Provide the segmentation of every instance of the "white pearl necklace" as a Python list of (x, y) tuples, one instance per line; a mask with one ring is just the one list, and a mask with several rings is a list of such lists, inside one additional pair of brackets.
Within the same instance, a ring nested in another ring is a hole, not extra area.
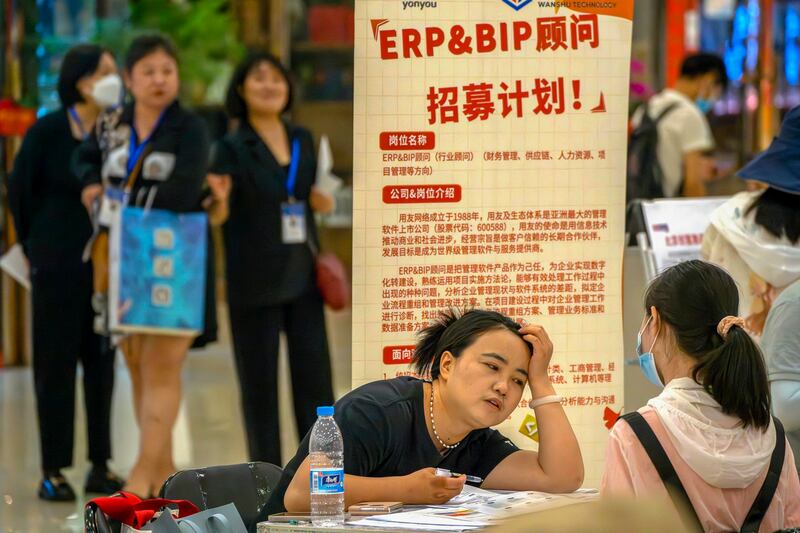
[(459, 441), (452, 445), (449, 445), (444, 442), (439, 435), (436, 428), (433, 410), (433, 406), (434, 386), (432, 381), (431, 384), (431, 389), (429, 407), (430, 416), (432, 429), (435, 437), (440, 444), (445, 448), (449, 450), (455, 449), (462, 442)]

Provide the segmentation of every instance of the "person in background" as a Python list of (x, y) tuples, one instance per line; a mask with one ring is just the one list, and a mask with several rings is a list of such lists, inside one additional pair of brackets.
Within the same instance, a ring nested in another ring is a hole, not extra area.
[(800, 281), (796, 281), (780, 293), (773, 303), (766, 320), (761, 345), (766, 360), (773, 402), (773, 412), (783, 423), (787, 432), (787, 437), (795, 456), (796, 466), (800, 471)]
[(703, 258), (725, 268), (736, 279), (740, 293), (740, 314), (747, 317), (747, 327), (754, 335), (761, 335), (770, 307), (782, 290), (800, 278), (800, 106), (787, 112), (778, 135), (766, 150), (738, 172), (739, 176), (751, 182), (760, 183), (764, 188), (738, 193), (711, 214), (711, 222), (704, 235), (702, 247)]
[[(667, 495), (665, 482), (674, 487), (669, 496), (692, 512), (694, 528), (710, 532), (737, 531), (751, 518), (763, 533), (800, 525), (800, 484), (791, 448), (787, 445), (782, 426), (770, 416), (770, 392), (762, 353), (744, 328), (744, 320), (737, 317), (739, 295), (733, 280), (721, 267), (695, 259), (668, 268), (649, 285), (645, 297), (645, 313), (637, 344), (637, 356), (644, 375), (657, 386), (665, 387), (662, 393), (637, 412), (626, 414), (611, 430), (600, 494), (605, 495), (648, 497)], [(766, 480), (775, 481), (774, 490), (760, 506), (753, 506)], [(761, 517), (750, 513), (752, 507), (760, 507)]]
[(322, 299), (315, 280), (314, 249), (320, 249), (313, 212), (326, 212), (332, 209), (332, 199), (315, 189), (316, 161), (313, 140), (308, 130), (284, 121), (282, 115), (290, 108), (292, 97), (288, 74), (275, 58), (265, 53), (253, 53), (236, 68), (227, 93), (226, 109), (230, 117), (239, 121), (238, 128), (216, 144), (210, 180), (231, 176), (229, 215), (223, 227), (229, 312), (250, 459), (281, 465), (277, 375), (280, 331), (286, 334), (294, 397), (294, 410), (300, 435), (306, 434), (314, 424), (316, 407), (333, 403), (331, 368)]
[[(142, 168), (129, 193), (130, 205), (141, 207), (150, 204), (153, 208), (182, 213), (202, 210), (203, 188), (209, 156), (209, 139), (204, 122), (196, 115), (184, 109), (178, 101), (179, 84), (177, 54), (172, 43), (160, 35), (143, 35), (133, 41), (126, 54), (124, 79), (132, 100), (124, 109), (108, 137), (112, 144), (101, 149), (97, 136), (91, 136), (77, 151), (74, 166), (83, 188), (82, 200), (88, 210), (104, 194), (103, 179), (118, 187), (138, 167)], [(152, 333), (129, 335), (120, 344), (131, 376), (135, 412), (140, 431), (139, 455), (126, 484), (125, 490), (144, 496), (155, 494), (164, 481), (175, 469), (172, 454), (172, 432), (181, 399), (181, 369), (193, 337)]]
[(61, 65), (58, 88), (62, 108), (39, 119), (29, 130), (17, 155), (8, 185), (9, 204), (18, 238), (30, 265), (33, 315), (33, 374), (36, 392), (43, 478), (39, 486), (39, 498), (53, 501), (75, 500), (75, 492), (60, 471), (73, 463), (75, 386), (76, 368), (79, 360), (83, 369), (83, 384), (88, 436), (88, 453), (92, 466), (86, 480), (85, 491), (109, 494), (121, 488), (122, 480), (107, 469), (107, 461), (111, 456), (110, 419), (114, 372), (114, 355), (107, 342), (93, 332), (92, 289), (92, 266), (82, 262), (83, 249), (92, 232), (91, 221), (81, 203), (79, 184), (69, 165), (73, 152), (94, 128), (98, 116), (105, 108), (119, 103), (122, 85), (113, 56), (101, 46), (82, 44), (69, 49)]
[[(576, 491), (583, 483), (584, 467), (579, 444), (547, 372), (554, 348), (545, 329), (536, 325), (522, 325), (497, 312), (477, 309), (464, 312), (448, 311), (421, 333), (413, 356), (413, 369), (422, 379), (408, 376), (376, 381), (353, 390), (336, 403), (334, 416), (344, 438), (345, 506), (364, 501), (399, 501), (409, 504), (443, 504), (462, 491), (466, 477), (437, 477), (435, 467), (478, 477), (474, 482), (485, 489), (542, 491), (556, 493)], [(283, 475), (264, 511), (269, 514), (284, 509), (294, 512), (308, 511), (310, 503), (309, 470), (309, 432), (284, 470)], [(519, 404), (527, 385), (533, 395), (529, 404), (536, 417), (539, 430), (538, 452), (522, 450), (492, 427), (506, 421)]]
[(727, 86), (728, 78), (723, 60), (714, 54), (700, 53), (686, 57), (681, 65), (680, 76), (672, 88), (667, 88), (652, 97), (645, 106), (641, 106), (631, 119), (634, 127), (641, 121), (641, 113), (645, 112), (654, 120), (663, 114), (657, 125), (658, 136), (657, 157), (663, 178), (663, 192), (665, 197), (694, 197), (706, 195), (706, 183), (715, 177), (715, 161), (707, 155), (715, 145), (706, 115)]
[(800, 106), (786, 113), (779, 134), (767, 149), (739, 172), (739, 176), (767, 188), (736, 195), (713, 214), (712, 223), (704, 235), (703, 252), (707, 258), (728, 269), (739, 282), (741, 291), (756, 305), (742, 306), (749, 315), (748, 327), (760, 336), (761, 347), (765, 356), (772, 395), (774, 413), (784, 424), (796, 461), (800, 460)]

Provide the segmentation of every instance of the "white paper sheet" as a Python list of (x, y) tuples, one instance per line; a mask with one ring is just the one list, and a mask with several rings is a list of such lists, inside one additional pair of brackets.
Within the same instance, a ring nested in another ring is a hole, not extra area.
[(30, 279), (30, 273), (29, 264), (27, 259), (20, 244), (14, 244), (0, 259), (0, 268), (22, 285), (27, 290), (31, 290)]
[(424, 526), (433, 526), (437, 529), (444, 527), (450, 530), (459, 530), (480, 528), (489, 525), (491, 521), (490, 517), (464, 507), (455, 506), (451, 507), (431, 507), (418, 510), (385, 515), (377, 515), (349, 523), (355, 525), (368, 525), (363, 522), (377, 523), (382, 527), (388, 527), (404, 529), (409, 527), (414, 529)]
[(334, 197), (334, 193), (342, 186), (343, 180), (332, 173), (333, 165), (333, 158), (328, 137), (323, 134), (320, 140), (317, 161), (317, 171), (315, 181), (315, 185), (318, 190), (324, 194)]
[(351, 525), (358, 527), (390, 528), (400, 530), (429, 531), (451, 532), (468, 531), (479, 529), (479, 527), (467, 527), (459, 525), (452, 526), (440, 525), (417, 524), (407, 523), (409, 524), (398, 523), (389, 523), (382, 521), (371, 519), (365, 519), (347, 523)]
[(465, 485), (461, 493), (447, 502), (447, 505), (463, 505), (469, 503), (474, 503), (480, 501), (484, 501), (497, 495), (498, 493), (493, 492), (469, 485)]
[(490, 491), (465, 485), (464, 491), (444, 505), (423, 507), (394, 514), (373, 516), (347, 523), (358, 526), (388, 528), (402, 530), (412, 529), (417, 530), (461, 531), (485, 527), (516, 515), (568, 505), (584, 501), (590, 501), (598, 498), (598, 492), (593, 489), (582, 489), (571, 494), (552, 494), (530, 491)]

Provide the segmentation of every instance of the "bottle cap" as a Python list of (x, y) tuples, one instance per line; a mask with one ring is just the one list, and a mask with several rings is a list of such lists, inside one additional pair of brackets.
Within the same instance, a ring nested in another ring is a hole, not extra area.
[(319, 406), (317, 409), (317, 416), (333, 416), (334, 414), (334, 406)]

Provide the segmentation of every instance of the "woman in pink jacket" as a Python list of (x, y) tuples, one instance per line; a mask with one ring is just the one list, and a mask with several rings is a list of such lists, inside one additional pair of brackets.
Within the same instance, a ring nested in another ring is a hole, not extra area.
[(601, 490), (605, 494), (634, 495), (638, 497), (669, 497), (682, 509), (688, 530), (772, 532), (779, 529), (800, 526), (800, 480), (780, 422), (770, 416), (770, 392), (762, 353), (743, 328), (744, 320), (735, 316), (738, 309), (738, 292), (734, 281), (722, 268), (700, 261), (687, 261), (670, 268), (652, 282), (645, 297), (646, 311), (636, 348), (640, 366), (647, 379), (665, 390), (640, 410), (623, 416), (611, 432)]

